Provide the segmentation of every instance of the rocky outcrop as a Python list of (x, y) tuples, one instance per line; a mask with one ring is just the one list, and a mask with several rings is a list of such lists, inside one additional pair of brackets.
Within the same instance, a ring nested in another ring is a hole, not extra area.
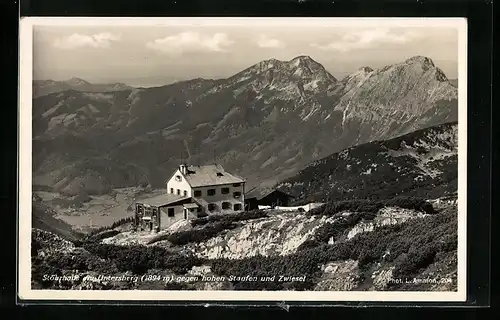
[(360, 278), (358, 266), (358, 262), (353, 260), (348, 260), (341, 262), (335, 262), (329, 263), (321, 267), (323, 273), (317, 284), (314, 288), (315, 291), (350, 291), (358, 286), (361, 278)]
[(268, 218), (249, 221), (239, 228), (235, 229), (204, 242), (189, 246), (187, 249), (197, 256), (210, 259), (223, 258), (227, 258), (236, 259), (258, 255), (266, 256), (271, 255), (285, 255), (293, 252), (305, 241), (312, 236), (317, 229), (323, 224), (332, 220), (332, 218), (322, 217), (308, 216), (303, 213), (291, 212), (275, 213)]

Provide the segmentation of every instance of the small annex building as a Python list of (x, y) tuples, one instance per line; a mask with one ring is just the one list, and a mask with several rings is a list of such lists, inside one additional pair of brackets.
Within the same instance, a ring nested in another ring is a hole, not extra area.
[(201, 210), (200, 206), (194, 202), (191, 197), (180, 196), (168, 194), (163, 194), (158, 196), (146, 199), (136, 201), (135, 208), (135, 225), (138, 230), (153, 231), (157, 232), (168, 227), (179, 220), (196, 218)]
[(281, 206), (289, 206), (291, 202), (295, 199), (295, 197), (282, 191), (276, 189), (268, 191), (263, 193), (258, 190), (254, 189), (245, 195), (245, 210), (251, 210), (258, 209), (258, 206), (268, 206), (272, 207)]

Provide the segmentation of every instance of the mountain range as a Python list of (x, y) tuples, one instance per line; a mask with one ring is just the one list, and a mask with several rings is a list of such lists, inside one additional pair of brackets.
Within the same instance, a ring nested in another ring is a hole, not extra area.
[(417, 130), (457, 120), (457, 88), (433, 62), (430, 58), (418, 56), (378, 69), (362, 67), (352, 74), (340, 80), (331, 75), (321, 64), (307, 56), (300, 56), (288, 61), (272, 59), (260, 62), (226, 79), (210, 80), (200, 78), (152, 88), (124, 88), (106, 91), (72, 89), (33, 97), (33, 157), (34, 185), (70, 194), (85, 192), (91, 194), (107, 193), (111, 188), (141, 185), (163, 187), (166, 178), (182, 159), (193, 164), (219, 162), (229, 171), (245, 176), (250, 187), (266, 188), (293, 176), (310, 163), (350, 147), (373, 141), (390, 139)]
[(132, 89), (132, 87), (127, 85), (123, 83), (99, 84), (92, 84), (87, 81), (80, 78), (73, 77), (73, 78), (64, 81), (44, 80), (33, 80), (33, 97), (38, 97), (49, 94), (54, 93), (70, 90), (92, 92), (105, 92)]

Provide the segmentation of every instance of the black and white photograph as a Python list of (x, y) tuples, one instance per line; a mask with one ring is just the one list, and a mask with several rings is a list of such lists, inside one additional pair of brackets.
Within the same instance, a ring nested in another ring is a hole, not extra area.
[(21, 297), (56, 300), (74, 299), (81, 300), (179, 300), (464, 301), (466, 289), (466, 87), (466, 19), (453, 18), (23, 18), (20, 24), (20, 83), (19, 288)]

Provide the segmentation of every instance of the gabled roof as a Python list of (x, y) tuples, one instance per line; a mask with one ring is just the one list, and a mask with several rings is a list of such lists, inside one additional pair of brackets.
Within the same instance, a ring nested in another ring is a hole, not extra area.
[(277, 192), (285, 195), (291, 198), (295, 197), (292, 195), (277, 189), (265, 190), (255, 188), (249, 191), (245, 196), (246, 199), (255, 198), (258, 200), (260, 200), (273, 193)]
[(171, 194), (164, 194), (149, 198), (145, 199), (137, 200), (136, 203), (139, 203), (156, 207), (164, 206), (172, 204), (177, 202), (180, 201), (189, 199), (191, 197)]
[(223, 166), (216, 164), (211, 165), (195, 166), (187, 166), (187, 172), (184, 176), (186, 180), (190, 185), (192, 187), (209, 186), (225, 184), (242, 183), (246, 181), (237, 175), (231, 174), (224, 170)]

